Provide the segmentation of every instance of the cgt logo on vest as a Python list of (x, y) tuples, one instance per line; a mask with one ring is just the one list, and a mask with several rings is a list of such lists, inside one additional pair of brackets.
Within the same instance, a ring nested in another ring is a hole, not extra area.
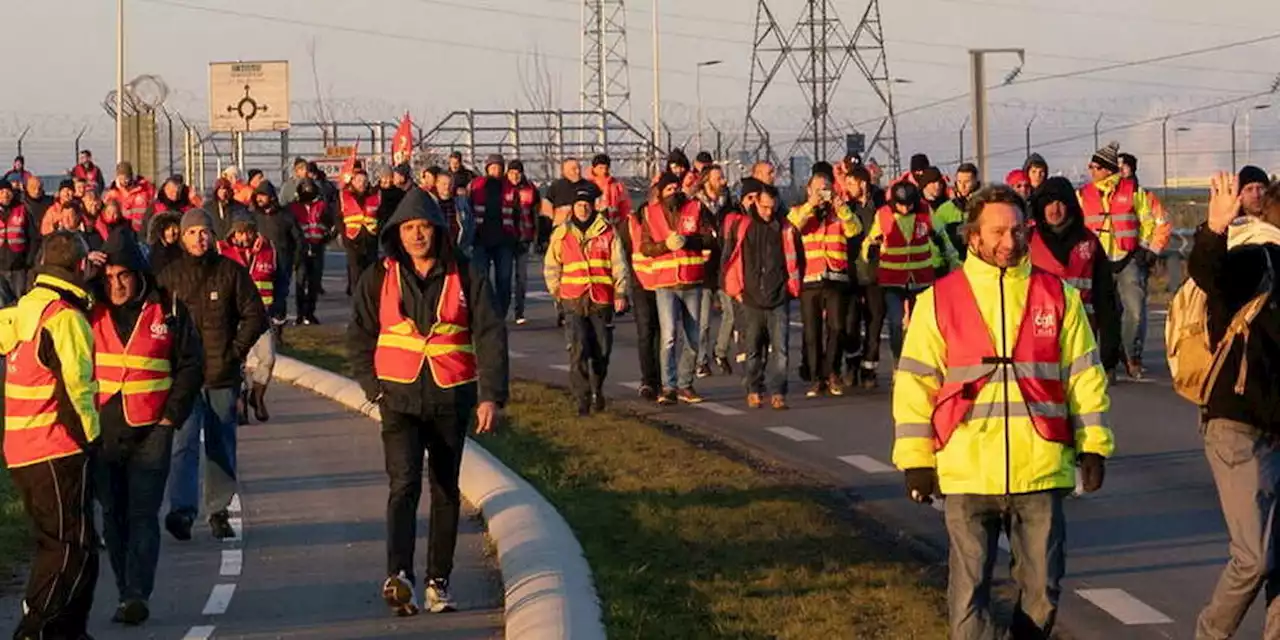
[(1088, 261), (1092, 260), (1094, 248), (1092, 242), (1086, 242), (1076, 246), (1076, 252), (1082, 261)]
[(1055, 314), (1051, 310), (1041, 307), (1037, 307), (1032, 309), (1032, 315), (1034, 336), (1038, 338), (1052, 337), (1057, 334), (1057, 322)]
[(153, 340), (167, 340), (169, 333), (169, 327), (163, 322), (158, 322), (150, 325), (151, 336)]
[(915, 227), (914, 233), (916, 237), (921, 237), (927, 234), (927, 228), (926, 224), (922, 221), (917, 221)]

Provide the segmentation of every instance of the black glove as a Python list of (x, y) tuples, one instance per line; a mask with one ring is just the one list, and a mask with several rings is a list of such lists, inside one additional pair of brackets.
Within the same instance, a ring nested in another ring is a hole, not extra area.
[(933, 495), (938, 493), (936, 468), (911, 468), (904, 472), (906, 488), (909, 498), (918, 503), (925, 504), (931, 504)]
[(1150, 269), (1156, 265), (1159, 259), (1159, 255), (1149, 249), (1143, 248), (1139, 248), (1136, 258), (1145, 269)]
[(1095, 453), (1083, 453), (1078, 456), (1078, 463), (1081, 471), (1083, 490), (1086, 494), (1097, 491), (1102, 487), (1105, 476), (1105, 457)]

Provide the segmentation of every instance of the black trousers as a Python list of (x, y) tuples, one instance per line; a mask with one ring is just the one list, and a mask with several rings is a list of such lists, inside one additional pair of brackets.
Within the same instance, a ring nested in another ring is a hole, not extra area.
[(631, 300), (638, 341), (637, 346), (642, 384), (656, 390), (662, 389), (660, 361), (660, 330), (656, 296), (655, 292), (643, 289), (638, 283), (632, 282)]
[(859, 286), (853, 293), (848, 309), (848, 322), (846, 328), (846, 348), (850, 362), (859, 361), (878, 364), (882, 333), (885, 317), (885, 302), (881, 288), (875, 284)]
[(590, 400), (593, 394), (599, 395), (603, 393), (604, 380), (607, 374), (613, 345), (612, 312), (598, 311), (585, 315), (575, 312), (566, 313), (566, 318), (570, 332), (570, 390), (573, 397), (581, 403)]
[(425, 452), (430, 494), (430, 512), (426, 579), (448, 579), (452, 572), (459, 525), (461, 498), (458, 482), (466, 429), (475, 408), (467, 405), (429, 407), (424, 416), (382, 410), (382, 436), (390, 491), (387, 510), (387, 567), (389, 576), (403, 570), (412, 582), (415, 575), (413, 561), (417, 536), (418, 508), (421, 496)]
[(121, 601), (131, 599), (148, 600), (152, 594), (160, 549), (159, 511), (162, 504), (170, 467), (174, 429), (160, 426), (130, 427), (122, 423), (112, 424), (103, 420), (103, 446), (94, 460), (95, 494), (103, 509), (103, 535)]
[(13, 637), (20, 638), (78, 639), (85, 633), (99, 571), (98, 559), (91, 507), (90, 455), (82, 453), (9, 470), (13, 482), (21, 498), (32, 525), (36, 548), (24, 596), (25, 613)]
[(801, 311), (806, 362), (810, 368), (811, 380), (815, 382), (825, 381), (830, 376), (839, 374), (845, 325), (849, 298), (849, 287), (841, 282), (807, 286), (801, 293)]
[(355, 286), (364, 270), (376, 262), (378, 255), (377, 240), (367, 234), (363, 233), (354, 240), (343, 238), (343, 246), (346, 254), (347, 262), (348, 293), (354, 291)]
[(299, 317), (307, 317), (315, 313), (323, 277), (324, 265), (324, 246), (304, 244), (300, 251), (298, 261), (298, 275), (296, 287), (297, 312)]

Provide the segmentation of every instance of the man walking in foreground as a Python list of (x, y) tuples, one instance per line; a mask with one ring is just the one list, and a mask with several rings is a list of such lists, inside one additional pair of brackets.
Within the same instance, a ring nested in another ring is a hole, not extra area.
[(992, 573), (999, 534), (1007, 531), (1020, 596), (1011, 630), (1016, 638), (1048, 638), (1055, 621), (1064, 570), (1065, 522), (1063, 499), (1075, 487), (1075, 464), (1081, 465), (1085, 492), (1094, 492), (1103, 485), (1104, 459), (1114, 452), (1113, 436), (1107, 424), (1108, 401), (1106, 380), (1078, 292), (1057, 277), (1031, 267), (1027, 257), (1027, 227), (1022, 198), (1007, 186), (991, 186), (976, 192), (969, 203), (965, 235), (970, 250), (962, 267), (919, 296), (895, 375), (893, 410), (895, 425), (894, 464), (904, 471), (909, 498), (927, 504), (937, 493), (946, 496), (945, 518), (950, 544), (948, 593), (951, 639), (955, 640), (997, 638), (991, 612)]
[(414, 555), (425, 451), (429, 475), (431, 513), (426, 570), (426, 607), (432, 612), (452, 611), (455, 606), (449, 587), (459, 523), (461, 498), (458, 481), (466, 430), (474, 414), (478, 434), (492, 430), (502, 405), (507, 401), (509, 364), (504, 319), (495, 309), (487, 278), (471, 272), (448, 238), (447, 224), (433, 200), (419, 189), (408, 192), (380, 235), (386, 258), (370, 267), (356, 285), (352, 320), (348, 329), (348, 348), (356, 378), (370, 400), (380, 406), (386, 469), (391, 484), (388, 505), (387, 577), (381, 595), (397, 616), (415, 615), (420, 610), (415, 591)]

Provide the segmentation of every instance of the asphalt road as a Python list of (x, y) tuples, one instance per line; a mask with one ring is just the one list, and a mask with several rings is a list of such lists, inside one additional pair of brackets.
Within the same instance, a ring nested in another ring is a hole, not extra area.
[[(1147, 340), (1147, 363), (1155, 369), (1149, 382), (1121, 382), (1112, 389), (1112, 423), (1118, 443), (1117, 454), (1109, 463), (1106, 484), (1101, 492), (1068, 501), (1068, 564), (1060, 619), (1073, 636), (1084, 639), (1145, 638), (1193, 638), (1195, 618), (1207, 599), (1227, 558), (1227, 535), (1197, 426), (1197, 409), (1171, 392), (1163, 352), (1163, 312), (1153, 312)], [(853, 393), (842, 398), (804, 399), (802, 382), (794, 375), (799, 347), (798, 312), (793, 314), (791, 411), (747, 410), (739, 376), (714, 376), (695, 385), (708, 402), (693, 407), (647, 408), (663, 419), (703, 430), (817, 475), (857, 496), (865, 510), (890, 526), (906, 531), (940, 550), (947, 547), (941, 514), (906, 500), (900, 474), (890, 465), (893, 435), (886, 367), (880, 391)], [(527, 326), (509, 325), (514, 375), (567, 385), (567, 356), (563, 331), (555, 328), (553, 308), (541, 283), (539, 262), (530, 265), (531, 284)], [(612, 399), (635, 403), (639, 377), (634, 325), (627, 317), (617, 321), (615, 349), (605, 390)], [(330, 294), (322, 305), (321, 320), (344, 324), (350, 311), (342, 295), (343, 272), (335, 270), (325, 276)], [(1261, 602), (1247, 616), (1238, 637), (1261, 637)], [(340, 268), (342, 256), (331, 256), (331, 269)]]

